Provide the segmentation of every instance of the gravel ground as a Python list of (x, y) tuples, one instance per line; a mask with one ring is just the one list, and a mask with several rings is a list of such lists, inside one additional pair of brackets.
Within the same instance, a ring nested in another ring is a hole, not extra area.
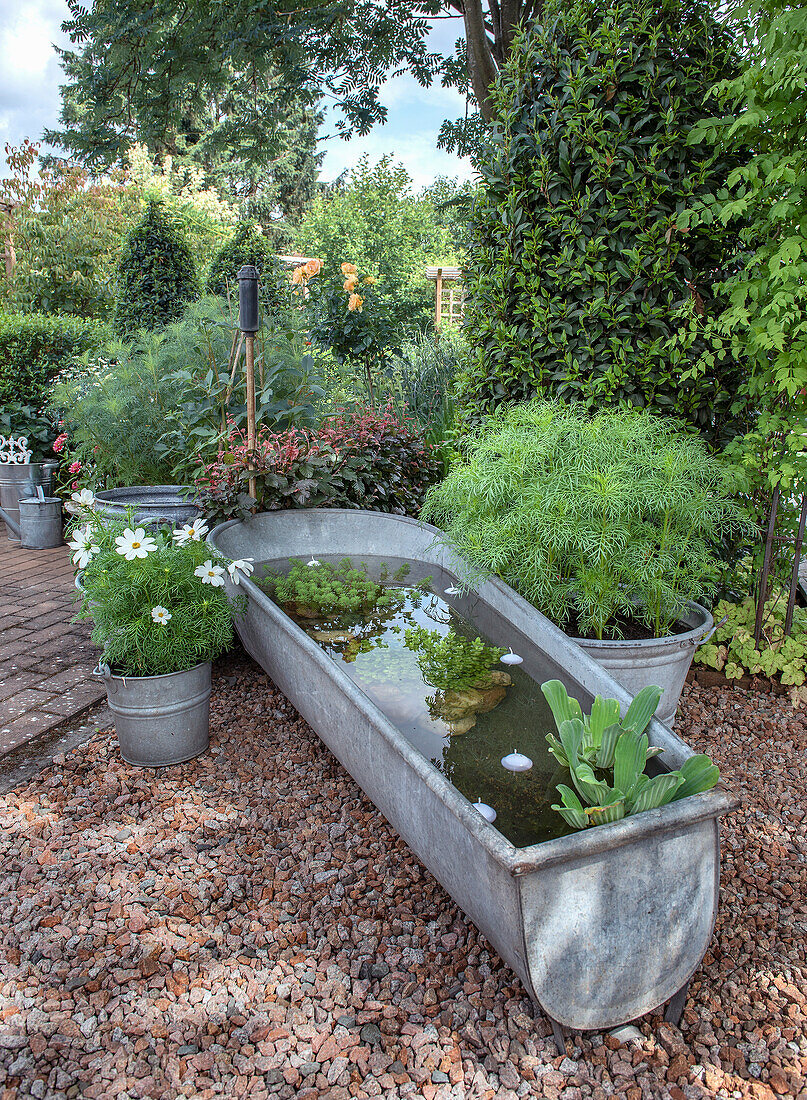
[(622, 1044), (612, 1035), (572, 1035), (563, 1059), (555, 1051), (547, 1020), (534, 1014), (519, 982), (392, 831), (281, 695), (244, 657), (218, 669), (213, 705), (211, 753), (187, 765), (149, 773), (121, 763), (112, 734), (100, 734), (0, 800), (0, 1098), (100, 1098), (313, 1097), (514, 1098), (518, 1096), (664, 1098), (799, 1096), (807, 1100), (806, 831), (807, 727), (785, 699), (689, 686), (679, 730), (694, 746), (712, 753), (744, 803), (726, 823), (722, 902), (714, 942), (691, 987), (681, 1031), (654, 1017), (639, 1021), (642, 1037)]

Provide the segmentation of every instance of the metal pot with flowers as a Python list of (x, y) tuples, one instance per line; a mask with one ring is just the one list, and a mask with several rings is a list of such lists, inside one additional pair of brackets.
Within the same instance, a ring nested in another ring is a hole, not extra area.
[(237, 601), (233, 610), (225, 594), (225, 576), (237, 584), (254, 569), (250, 560), (231, 561), (205, 544), (206, 526), (199, 522), (157, 532), (136, 525), (132, 518), (116, 521), (96, 516), (91, 492), (73, 493), (78, 514), (69, 544), (79, 572), (80, 617), (93, 620), (92, 640), (104, 650), (96, 672), (105, 682), (122, 756), (131, 763), (143, 766), (163, 766), (191, 759), (208, 748), (211, 661), (228, 647), (233, 637), (232, 613), (241, 611)]

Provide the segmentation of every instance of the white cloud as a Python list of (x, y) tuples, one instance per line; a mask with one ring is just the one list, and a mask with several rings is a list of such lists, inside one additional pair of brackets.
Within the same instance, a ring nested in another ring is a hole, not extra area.
[(70, 15), (64, 0), (0, 0), (0, 146), (6, 143), (19, 144), (26, 137), (37, 140), (44, 128), (57, 125), (60, 107), (59, 86), (63, 76), (53, 44), (65, 45), (66, 37), (61, 31), (60, 23)]
[(395, 162), (403, 163), (412, 179), (415, 191), (432, 182), (436, 176), (442, 175), (467, 179), (473, 175), (470, 161), (436, 148), (437, 129), (409, 132), (405, 134), (387, 132), (386, 127), (378, 127), (365, 137), (356, 137), (347, 142), (334, 138), (326, 144), (326, 154), (322, 169), (322, 177), (330, 181), (355, 164), (362, 155), (367, 154), (372, 164), (384, 156), (391, 156)]

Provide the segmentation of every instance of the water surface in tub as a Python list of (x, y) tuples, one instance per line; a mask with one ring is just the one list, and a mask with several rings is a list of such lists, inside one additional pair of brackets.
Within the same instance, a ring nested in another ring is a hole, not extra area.
[[(473, 593), (445, 594), (457, 582), (451, 575), (420, 562), (365, 555), (351, 563), (375, 579), (386, 564), (391, 574), (405, 563), (410, 570), (403, 585), (395, 585), (404, 596), (404, 607), (381, 622), (379, 616), (335, 615), (319, 619), (295, 619), (421, 753), (435, 765), (472, 803), (479, 799), (497, 812), (495, 825), (515, 846), (522, 847), (564, 835), (571, 830), (550, 806), (557, 798), (555, 784), (569, 780), (547, 749), (545, 735), (556, 727), (539, 685), (550, 677), (565, 680), (571, 693), (576, 687), (545, 654)], [(404, 629), (415, 624), (446, 634), (450, 628), (461, 635), (513, 650), (525, 659), (523, 665), (496, 666), (513, 679), (502, 700), (485, 713), (474, 713), (471, 728), (457, 734), (463, 723), (445, 721), (435, 706), (436, 689), (423, 678), (416, 654), (404, 646)], [(254, 575), (272, 596), (272, 575), (288, 573), (292, 563), (285, 560), (260, 563)], [(516, 750), (533, 760), (533, 767), (527, 772), (510, 772), (501, 765), (502, 758)], [(345, 556), (317, 554), (319, 561), (337, 565)], [(427, 589), (415, 587), (431, 576)], [(576, 691), (584, 706), (591, 701)]]

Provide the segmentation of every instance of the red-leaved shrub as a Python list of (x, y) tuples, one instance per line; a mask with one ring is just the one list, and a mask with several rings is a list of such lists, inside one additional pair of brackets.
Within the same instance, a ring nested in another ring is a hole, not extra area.
[(293, 428), (279, 433), (260, 428), (254, 453), (250, 455), (245, 432), (231, 425), (227, 445), (221, 448), (215, 461), (205, 466), (197, 481), (207, 513), (215, 518), (229, 518), (244, 511), (249, 502), (246, 498), (250, 476), (256, 477), (258, 509), (262, 511), (293, 507), (332, 507), (357, 508), (417, 516), (428, 488), (442, 477), (442, 463), (436, 447), (426, 442), (415, 423), (399, 416), (389, 407), (382, 410), (359, 409), (326, 418), (318, 429)]

